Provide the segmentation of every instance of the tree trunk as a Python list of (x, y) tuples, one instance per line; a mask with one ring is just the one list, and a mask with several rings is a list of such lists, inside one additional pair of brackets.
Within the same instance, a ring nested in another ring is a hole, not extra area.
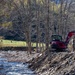
[(75, 36), (74, 34), (73, 41), (73, 51), (75, 51)]

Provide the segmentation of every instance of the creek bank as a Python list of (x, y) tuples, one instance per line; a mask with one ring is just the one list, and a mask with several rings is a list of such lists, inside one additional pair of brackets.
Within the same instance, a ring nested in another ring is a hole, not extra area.
[(30, 66), (29, 67), (34, 70), (37, 72), (35, 73), (38, 73), (40, 75), (75, 75), (75, 52), (48, 52), (46, 51), (44, 52), (39, 56), (35, 59), (32, 60), (31, 62), (32, 62)]
[(33, 59), (34, 58), (35, 58), (40, 54), (38, 53), (32, 52), (32, 54), (28, 54), (28, 52), (26, 51), (20, 51), (16, 50), (18, 51), (14, 51), (8, 50), (10, 51), (0, 51), (0, 57), (5, 58), (9, 61), (12, 61), (17, 62), (15, 61), (25, 63)]

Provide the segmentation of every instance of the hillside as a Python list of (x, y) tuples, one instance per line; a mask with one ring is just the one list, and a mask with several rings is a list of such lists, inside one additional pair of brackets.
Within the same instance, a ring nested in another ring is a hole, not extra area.
[(35, 69), (36, 72), (40, 74), (38, 75), (75, 75), (75, 52), (52, 52), (46, 53), (46, 51), (42, 54), (41, 55), (41, 56), (31, 62), (33, 63), (28, 67), (32, 67), (30, 68)]

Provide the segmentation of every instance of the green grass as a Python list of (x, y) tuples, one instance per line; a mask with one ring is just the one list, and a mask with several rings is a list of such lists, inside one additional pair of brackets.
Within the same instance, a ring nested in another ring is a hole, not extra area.
[[(27, 47), (27, 43), (24, 41), (17, 41), (9, 40), (5, 40), (1, 39), (0, 42), (0, 47)], [(32, 41), (31, 45), (32, 47), (36, 47), (36, 43), (33, 43)], [(42, 43), (39, 44), (37, 45), (42, 47)], [(43, 44), (44, 46), (46, 45), (44, 44)]]
[(0, 47), (25, 47), (27, 45), (26, 42), (21, 41), (17, 41), (7, 40), (0, 40)]

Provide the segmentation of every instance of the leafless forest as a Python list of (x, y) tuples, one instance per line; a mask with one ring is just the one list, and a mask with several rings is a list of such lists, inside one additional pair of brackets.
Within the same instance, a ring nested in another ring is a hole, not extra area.
[[(38, 49), (38, 43), (46, 43), (46, 49), (49, 49), (50, 38), (52, 34), (59, 34), (63, 36), (63, 39), (65, 39), (67, 34), (68, 34), (69, 31), (75, 30), (75, 0), (59, 0), (59, 3), (57, 3), (53, 0), (0, 0), (0, 34), (2, 37), (3, 35), (5, 39), (12, 39), (12, 37), (14, 41), (15, 39), (19, 40), (25, 40), (27, 42), (30, 53), (31, 51), (31, 42), (34, 41), (32, 42), (37, 42), (37, 51)], [(15, 35), (15, 38), (14, 37)], [(9, 37), (11, 38), (8, 38)]]

